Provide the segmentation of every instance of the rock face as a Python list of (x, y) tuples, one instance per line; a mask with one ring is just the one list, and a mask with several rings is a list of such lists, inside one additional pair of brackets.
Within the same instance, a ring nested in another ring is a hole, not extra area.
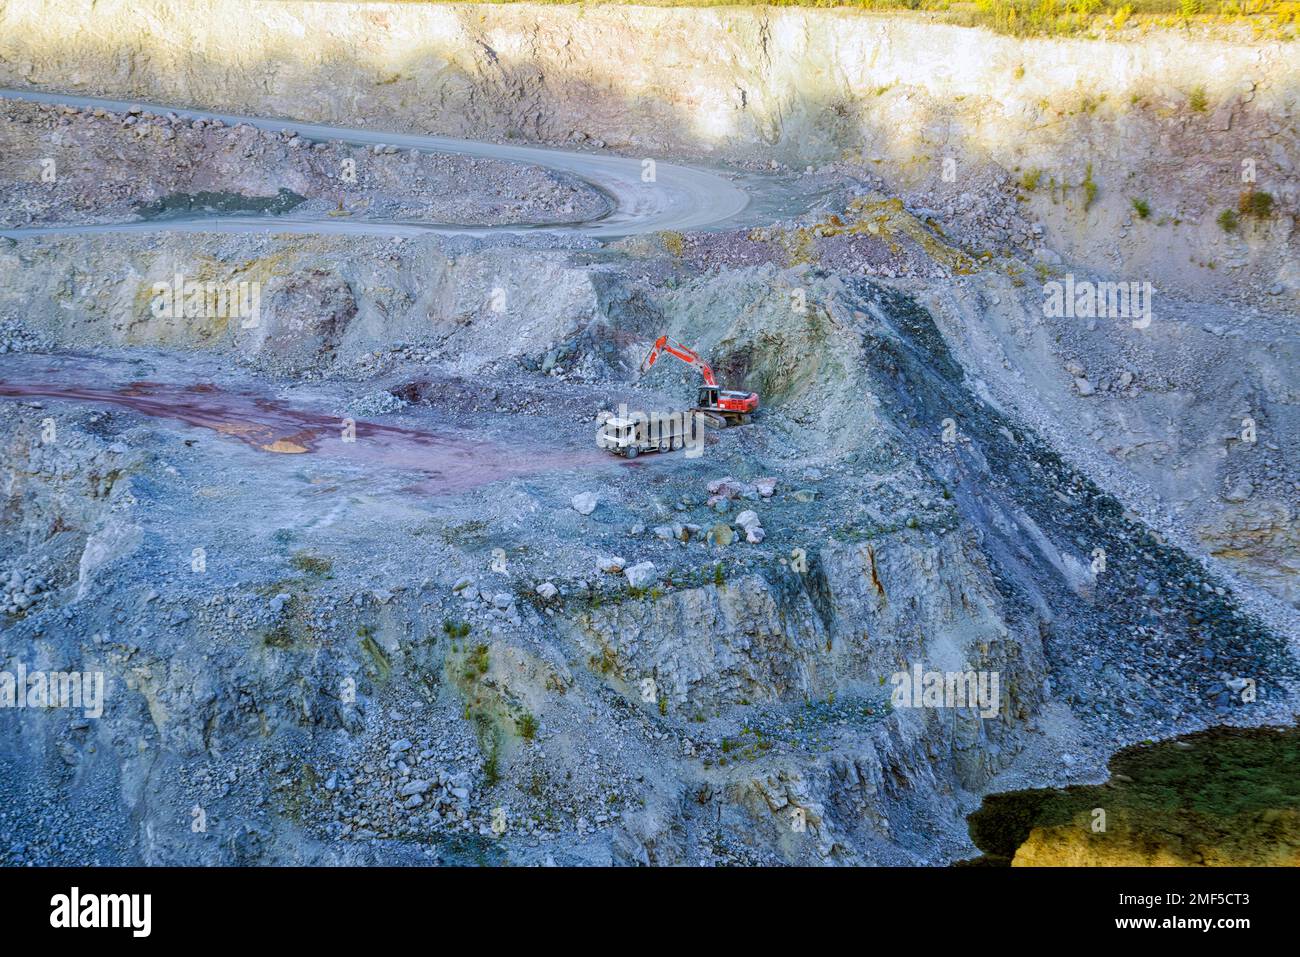
[[(831, 547), (814, 557), (815, 572), (772, 580), (755, 577), (678, 592), (652, 602), (626, 601), (559, 625), (598, 662), (611, 685), (632, 697), (650, 680), (657, 689), (665, 713), (702, 721), (739, 701), (755, 704), (835, 699), (837, 689), (853, 703), (826, 715), (853, 715), (853, 747), (834, 747), (828, 761), (777, 770), (747, 769), (758, 745), (741, 737), (733, 754), (723, 741), (722, 765), (730, 752), (737, 766), (710, 788), (730, 826), (783, 846), (795, 832), (809, 837), (794, 854), (849, 863), (881, 863), (902, 861), (892, 843), (898, 830), (912, 827), (913, 815), (951, 815), (956, 809), (944, 778), (976, 790), (1016, 755), (1022, 723), (1040, 704), (1045, 664), (1037, 639), (1008, 631), (986, 572), (971, 564), (955, 536), (933, 546), (902, 534), (877, 547)], [(888, 710), (887, 678), (918, 659), (943, 667), (998, 670), (1009, 693), (998, 703), (998, 718), (988, 721), (972, 711)], [(665, 863), (677, 859), (664, 824), (651, 811), (628, 822), (620, 852), (630, 861)], [(771, 732), (779, 742), (789, 729)]]
[[(1169, 35), (1143, 48), (1123, 38), (1084, 44), (1071, 40), (1036, 40), (1036, 53), (1015, 38), (898, 18), (864, 17), (854, 11), (655, 8), (644, 10), (509, 7), (488, 11), (452, 4), (395, 8), (383, 19), (357, 18), (345, 9), (267, 11), (252, 0), (224, 0), (196, 11), (170, 0), (150, 0), (127, 7), (89, 10), (69, 0), (6, 4), (4, 61), (11, 80), (40, 84), (82, 71), (103, 93), (130, 93), (163, 101), (203, 96), (210, 107), (333, 120), (364, 114), (377, 123), (410, 123), (406, 104), (412, 95), (436, 106), (422, 120), (445, 134), (474, 136), (509, 128), (547, 139), (568, 139), (574, 131), (614, 147), (657, 141), (678, 151), (707, 144), (732, 159), (756, 147), (799, 158), (833, 154), (849, 125), (827, 126), (816, 104), (835, 101), (865, 112), (868, 96), (897, 87), (938, 101), (989, 97), (1005, 108), (992, 113), (977, 102), (959, 108), (997, 127), (984, 142), (1009, 150), (1017, 132), (1037, 126), (1036, 99), (1078, 94), (1078, 70), (1087, 67), (1090, 94), (1114, 101), (1134, 89), (1186, 88), (1201, 81), (1210, 100), (1243, 95), (1242, 78), (1252, 79), (1248, 103), (1284, 97), (1296, 69), (1281, 41), (1259, 47)], [(359, 52), (330, 61), (330, 84), (321, 83), (319, 60), (277, 61), (272, 51), (289, 42), (305, 48), (314, 42), (347, 51), (385, 50), (383, 59)], [(103, 69), (122, 51), (145, 48), (158, 21), (177, 30), (176, 43), (155, 54), (148, 67)], [(190, 68), (198, 55), (189, 39), (205, 37), (202, 56), (216, 62), (278, 62), (270, 81), (251, 69), (198, 78)], [(639, 99), (607, 80), (621, 75), (625, 52), (640, 47)], [(917, 109), (886, 95), (872, 119), (916, 123)], [(81, 23), (87, 36), (112, 36), (108, 49), (55, 32)], [(693, 92), (682, 88), (675, 63), (692, 63)], [(1221, 67), (1208, 77), (1193, 64), (1213, 57)], [(958, 44), (969, 53), (955, 63), (949, 52)], [(882, 148), (892, 130), (880, 127)]]
[[(637, 155), (705, 155), (735, 161), (770, 160), (802, 168), (854, 153), (883, 168), (935, 168), (919, 157), (952, 157), (963, 175), (988, 163), (1026, 173), (1023, 196), (1050, 227), (1053, 248), (1042, 255), (1111, 269), (1117, 244), (1132, 268), (1184, 283), (1194, 278), (1168, 251), (1172, 242), (1201, 258), (1257, 267), (1264, 287), (1300, 288), (1293, 254), (1281, 259), (1293, 226), (1287, 215), (1240, 243), (1227, 240), (1215, 222), (1222, 209), (1209, 204), (1225, 153), (1258, 159), (1258, 179), (1280, 198), (1295, 202), (1300, 155), (1289, 98), (1300, 76), (1289, 43), (1166, 32), (1156, 37), (1111, 35), (1094, 40), (1018, 38), (849, 10), (528, 6), (399, 5), (377, 18), (356, 17), (345, 5), (300, 11), (243, 0), (221, 0), (196, 10), (174, 0), (90, 6), (70, 0), (11, 0), (0, 15), (0, 75), (6, 85), (60, 86), (83, 77), (85, 92), (340, 123), (362, 116), (377, 126), (484, 139), (506, 134), (556, 144), (599, 144)], [(1135, 193), (1156, 205), (1151, 221), (1174, 215), (1196, 227), (1174, 238), (1132, 218)], [(1223, 269), (1198, 271), (1195, 283), (1231, 284)], [(1084, 178), (1101, 185), (1095, 198), (1082, 202)], [(163, 50), (155, 42), (160, 23), (174, 40)], [(1192, 90), (1204, 94), (1205, 110), (1188, 106)], [(624, 84), (629, 56), (635, 64), (636, 85)], [(681, 63), (691, 63), (691, 85), (680, 83)], [(304, 53), (288, 62), (278, 53), (288, 47)], [(1079, 142), (1107, 144), (1082, 155)]]
[(1300, 527), (1294, 506), (1282, 501), (1273, 500), (1250, 503), (1228, 510), (1211, 523), (1198, 529), (1200, 538), (1212, 555), (1242, 568), (1243, 573), (1260, 582), (1282, 600), (1300, 608)]
[(336, 275), (320, 269), (299, 272), (285, 282), (276, 285), (266, 301), (267, 321), (261, 321), (262, 302), (258, 301), (258, 313), (245, 319), (231, 320), (239, 325), (237, 335), (251, 340), (245, 349), (260, 356), (268, 365), (291, 374), (304, 371), (330, 361), (357, 313), (358, 307), (349, 284)]
[(815, 571), (803, 576), (793, 572), (776, 581), (755, 577), (678, 592), (652, 602), (626, 601), (560, 625), (593, 655), (612, 662), (621, 681), (634, 687), (641, 678), (652, 677), (671, 710), (717, 712), (733, 701), (770, 702), (793, 698), (820, 699), (847, 684), (879, 690), (890, 676), (920, 660), (942, 670), (999, 671), (1010, 696), (998, 706), (1004, 719), (985, 732), (978, 718), (970, 728), (959, 718), (945, 744), (965, 786), (976, 787), (1010, 757), (1014, 725), (1038, 708), (1044, 671), (1042, 649), (1032, 640), (1014, 637), (1001, 617), (991, 583), (952, 537), (930, 547), (904, 534), (878, 546), (828, 547), (811, 558)]
[[(442, 250), (426, 248), (398, 257), (390, 241), (367, 237), (293, 237), (282, 240), (246, 236), (204, 237), (173, 235), (163, 244), (123, 236), (56, 240), (20, 254), (0, 243), (0, 266), (10, 278), (0, 286), (0, 314), (22, 316), (27, 330), (49, 330), (51, 342), (64, 347), (141, 346), (232, 349), (271, 375), (293, 375), (334, 362), (355, 363), (398, 341), (438, 341), (439, 350), (459, 354), (458, 371), (470, 375), (491, 356), (528, 353), (535, 345), (532, 336), (519, 336), (515, 320), (526, 316), (537, 341), (555, 341), (599, 317), (596, 277), (555, 251), (507, 251), (490, 248), (449, 259)], [(247, 329), (238, 316), (158, 317), (151, 308), (155, 283), (172, 284), (178, 272), (195, 281), (260, 282), (259, 322)], [(78, 283), (68, 271), (73, 261), (90, 265), (105, 278), (104, 285)], [(504, 308), (499, 314), (492, 309), (494, 290), (504, 290)]]

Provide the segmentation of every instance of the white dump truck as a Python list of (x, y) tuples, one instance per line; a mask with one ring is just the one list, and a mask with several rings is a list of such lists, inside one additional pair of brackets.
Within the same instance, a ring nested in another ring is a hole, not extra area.
[(670, 412), (629, 412), (625, 406), (620, 406), (617, 413), (603, 411), (596, 416), (599, 427), (596, 436), (598, 447), (630, 459), (643, 452), (658, 451), (662, 452), (685, 449), (688, 457), (698, 457), (703, 451), (705, 428), (718, 428), (718, 424), (708, 413), (698, 410)]

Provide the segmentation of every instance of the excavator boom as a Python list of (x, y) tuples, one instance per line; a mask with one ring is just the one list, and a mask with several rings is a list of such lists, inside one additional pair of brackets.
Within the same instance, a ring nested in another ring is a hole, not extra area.
[(661, 352), (666, 352), (687, 363), (700, 369), (704, 382), (709, 386), (716, 386), (716, 380), (710, 367), (705, 360), (692, 350), (674, 342), (665, 335), (657, 339), (641, 367), (642, 374), (650, 370), (658, 359)]

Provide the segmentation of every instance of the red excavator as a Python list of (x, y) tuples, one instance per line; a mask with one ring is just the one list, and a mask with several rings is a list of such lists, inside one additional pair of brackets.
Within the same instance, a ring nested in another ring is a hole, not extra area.
[(648, 372), (658, 359), (661, 352), (666, 352), (687, 363), (700, 369), (704, 382), (700, 388), (697, 407), (694, 411), (702, 411), (722, 418), (727, 425), (748, 423), (751, 414), (757, 409), (759, 401), (758, 393), (719, 389), (709, 364), (694, 351), (670, 340), (668, 336), (664, 335), (657, 339), (641, 366), (641, 374)]

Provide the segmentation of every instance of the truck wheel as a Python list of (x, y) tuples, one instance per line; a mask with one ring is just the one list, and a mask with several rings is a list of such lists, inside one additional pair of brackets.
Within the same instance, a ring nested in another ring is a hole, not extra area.
[(625, 451), (625, 457), (628, 459), (633, 459), (637, 457), (639, 451), (636, 446), (628, 446)]

